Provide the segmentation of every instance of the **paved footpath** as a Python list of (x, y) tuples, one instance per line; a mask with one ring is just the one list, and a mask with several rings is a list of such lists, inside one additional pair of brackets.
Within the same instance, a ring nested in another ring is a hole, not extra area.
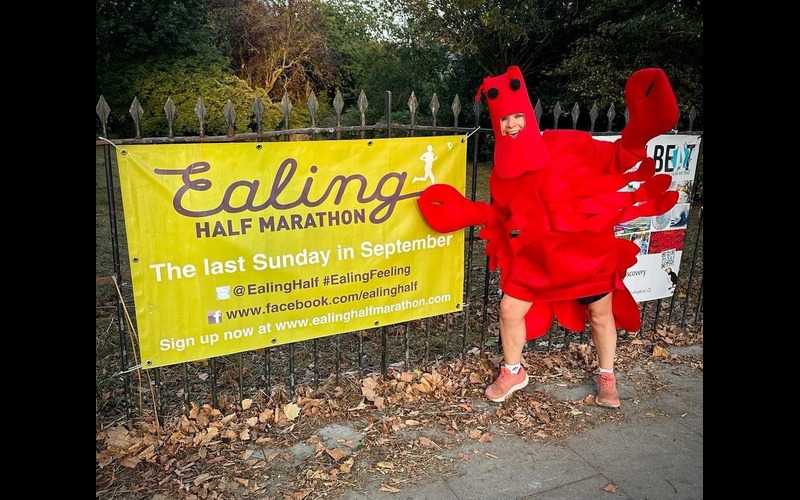
[[(380, 477), (368, 482), (364, 491), (346, 493), (342, 500), (563, 500), (672, 499), (691, 500), (703, 498), (703, 370), (685, 365), (657, 367), (662, 387), (656, 394), (639, 394), (618, 374), (624, 421), (606, 423), (566, 440), (563, 445), (537, 443), (510, 436), (498, 435), (489, 443), (470, 442), (459, 448), (447, 450), (447, 457), (455, 458), (462, 452), (471, 454), (471, 460), (453, 460), (455, 476), (428, 478), (425, 482), (407, 485), (398, 493), (380, 491)], [(537, 387), (565, 400), (573, 400), (591, 392), (591, 387), (565, 387), (554, 385)], [(685, 348), (687, 355), (702, 357), (702, 345), (672, 349), (674, 354)]]

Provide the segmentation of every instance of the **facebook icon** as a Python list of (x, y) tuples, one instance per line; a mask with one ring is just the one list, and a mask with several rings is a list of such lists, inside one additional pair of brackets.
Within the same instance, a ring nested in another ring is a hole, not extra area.
[(212, 311), (207, 313), (208, 323), (211, 324), (216, 324), (221, 323), (221, 311), (219, 310), (215, 310), (217, 311)]

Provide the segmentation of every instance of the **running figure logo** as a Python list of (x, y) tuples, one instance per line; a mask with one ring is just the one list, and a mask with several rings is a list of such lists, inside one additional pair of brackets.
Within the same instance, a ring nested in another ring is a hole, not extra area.
[(419, 181), (425, 181), (426, 179), (430, 179), (431, 184), (435, 184), (435, 181), (432, 169), (433, 167), (433, 162), (439, 158), (433, 153), (433, 148), (432, 144), (427, 146), (427, 151), (422, 154), (419, 159), (425, 162), (424, 171), (424, 177), (415, 177), (412, 179), (412, 183)]

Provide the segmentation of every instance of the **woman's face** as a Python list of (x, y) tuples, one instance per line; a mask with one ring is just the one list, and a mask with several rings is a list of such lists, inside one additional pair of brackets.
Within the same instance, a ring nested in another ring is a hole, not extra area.
[(523, 113), (516, 113), (505, 116), (500, 119), (500, 129), (501, 135), (508, 135), (514, 137), (525, 128), (525, 117)]

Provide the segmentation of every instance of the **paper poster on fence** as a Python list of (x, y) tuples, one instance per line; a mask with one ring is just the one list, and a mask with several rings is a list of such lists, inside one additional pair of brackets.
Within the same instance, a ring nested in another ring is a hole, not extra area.
[[(677, 135), (665, 134), (648, 141), (647, 154), (655, 160), (656, 174), (665, 173), (673, 176), (670, 189), (679, 191), (678, 203), (669, 212), (656, 216), (638, 218), (615, 227), (616, 237), (632, 240), (640, 249), (636, 264), (628, 269), (624, 281), (636, 302), (641, 302), (674, 296), (677, 288), (688, 220), (695, 187), (695, 180), (701, 137), (697, 135)], [(608, 140), (616, 140), (620, 136), (606, 136), (597, 138)]]
[(124, 145), (117, 152), (142, 366), (148, 368), (279, 345), (449, 313), (462, 310), (464, 271), (464, 231), (442, 234), (429, 229), (415, 203), (422, 190), (434, 182), (448, 183), (464, 192), (466, 171), (466, 142), (461, 135), (417, 138), (217, 144)]

